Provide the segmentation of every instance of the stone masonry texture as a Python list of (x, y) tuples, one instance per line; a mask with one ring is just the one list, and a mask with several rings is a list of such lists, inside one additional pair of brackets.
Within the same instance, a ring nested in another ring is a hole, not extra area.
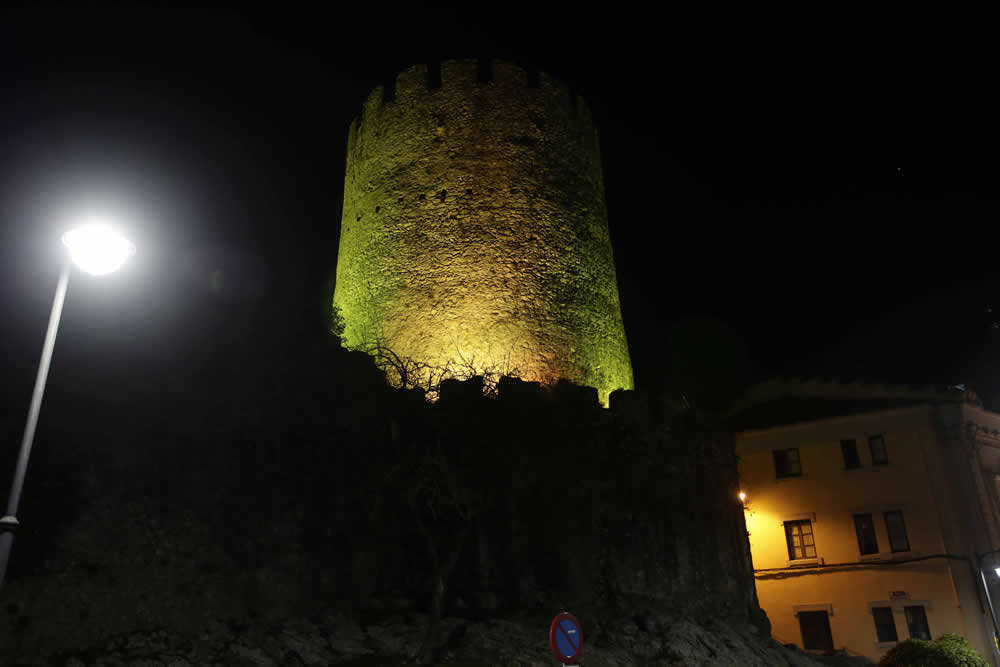
[(473, 60), (443, 62), (439, 77), (422, 64), (399, 73), (393, 90), (374, 89), (349, 131), (342, 226), (334, 301), (345, 318), (344, 344), (353, 347), (384, 345), (396, 354), (435, 366), (492, 371), (549, 384), (562, 377), (597, 389), (603, 403), (613, 389), (633, 389), (633, 376), (622, 318), (606, 210), (598, 138), (587, 106), (561, 83), (540, 72), (535, 81), (522, 69), (506, 62), (481, 63)]

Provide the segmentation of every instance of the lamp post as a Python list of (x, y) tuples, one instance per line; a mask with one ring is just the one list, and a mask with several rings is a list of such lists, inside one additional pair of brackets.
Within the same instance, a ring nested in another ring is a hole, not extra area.
[[(1000, 652), (1000, 628), (987, 581), (983, 566), (983, 562), (984, 558), (1000, 553), (1000, 551), (995, 550), (982, 554), (976, 553), (976, 565), (981, 581), (989, 609), (993, 626), (994, 653), (995, 659)], [(1000, 568), (994, 568), (995, 573), (1000, 577)]]
[(68, 251), (68, 258), (63, 263), (50, 316), (27, 419), (5, 515), (0, 518), (0, 586), (2, 586), (18, 521), (16, 516), (34, 436), (52, 354), (68, 283), (72, 263), (91, 275), (102, 275), (115, 271), (136, 251), (133, 244), (103, 224), (89, 224), (66, 232), (61, 238)]

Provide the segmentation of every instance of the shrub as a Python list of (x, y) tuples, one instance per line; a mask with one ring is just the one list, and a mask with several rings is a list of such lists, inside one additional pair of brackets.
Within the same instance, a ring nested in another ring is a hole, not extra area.
[(988, 663), (974, 650), (962, 636), (948, 632), (934, 641), (909, 639), (897, 645), (886, 654), (879, 663), (879, 667), (989, 667)]
[(342, 343), (346, 326), (346, 323), (341, 310), (339, 306), (333, 305), (329, 313), (328, 332), (332, 336), (340, 343)]

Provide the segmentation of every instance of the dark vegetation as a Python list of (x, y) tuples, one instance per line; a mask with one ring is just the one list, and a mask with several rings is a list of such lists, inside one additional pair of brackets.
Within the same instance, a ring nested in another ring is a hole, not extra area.
[(484, 398), (482, 379), (442, 382), (439, 402), (430, 405), (420, 390), (393, 390), (368, 356), (327, 343), (304, 346), (277, 345), (257, 355), (258, 340), (188, 365), (197, 371), (162, 374), (152, 389), (138, 380), (133, 394), (118, 387), (113, 402), (97, 382), (51, 391), (31, 468), (0, 619), (0, 658), (82, 648), (127, 631), (161, 628), (195, 634), (213, 617), (247, 628), (294, 616), (315, 618), (338, 609), (368, 624), (400, 606), (428, 611), (432, 618), (418, 660), (431, 661), (448, 637), (437, 636), (436, 621), (443, 614), (472, 618), (527, 616), (544, 627), (554, 613), (570, 607), (583, 618), (640, 615), (644, 607), (679, 610), (689, 617), (748, 619), (755, 607), (742, 512), (736, 499), (736, 466), (725, 437), (694, 414), (635, 393), (613, 395), (611, 411), (599, 408), (595, 391), (566, 383), (547, 389), (509, 378), (499, 380), (495, 398)]
[(988, 663), (960, 635), (948, 633), (933, 641), (909, 639), (893, 647), (879, 662), (879, 667), (987, 667)]

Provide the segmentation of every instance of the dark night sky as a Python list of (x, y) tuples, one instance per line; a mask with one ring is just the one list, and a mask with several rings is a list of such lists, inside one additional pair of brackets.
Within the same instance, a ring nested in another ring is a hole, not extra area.
[(347, 126), (369, 90), (410, 64), (456, 57), (497, 56), (536, 66), (572, 83), (591, 101), (601, 132), (609, 215), (626, 323), (640, 387), (658, 388), (678, 355), (697, 359), (717, 352), (686, 349), (672, 327), (691, 318), (717, 320), (744, 346), (751, 380), (779, 374), (922, 383), (967, 383), (986, 396), (1000, 392), (998, 364), (1000, 297), (992, 230), (998, 213), (994, 80), (975, 35), (937, 23), (920, 30), (853, 16), (842, 26), (795, 17), (651, 16), (617, 7), (574, 21), (533, 8), (367, 10), (358, 6), (335, 14), (209, 13), (125, 10), (19, 11), (0, 14), (0, 244), (0, 340), (9, 404), (19, 416), (26, 405), (58, 270), (60, 213), (90, 201), (114, 202), (140, 251), (128, 269), (105, 279), (73, 278), (50, 382), (69, 384), (80, 377), (139, 382), (145, 374), (196, 369), (199, 359), (225, 354), (224, 340), (268, 349), (257, 328), (266, 319), (282, 341), (321, 335), (321, 301), (336, 258)]

